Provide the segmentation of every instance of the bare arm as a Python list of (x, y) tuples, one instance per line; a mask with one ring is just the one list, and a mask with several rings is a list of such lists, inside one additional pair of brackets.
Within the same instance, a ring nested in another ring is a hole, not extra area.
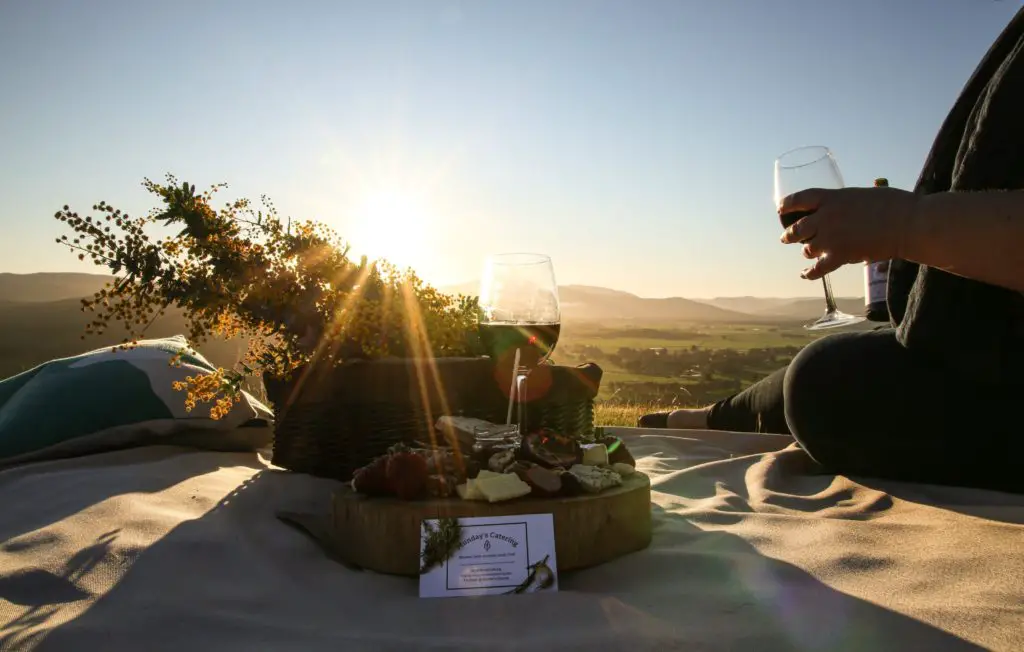
[(898, 257), (965, 277), (1024, 293), (1024, 191), (955, 192), (938, 193), (919, 197), (907, 223)]

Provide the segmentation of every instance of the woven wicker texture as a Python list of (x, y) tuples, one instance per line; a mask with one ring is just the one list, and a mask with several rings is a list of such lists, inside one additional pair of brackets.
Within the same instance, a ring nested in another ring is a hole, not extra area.
[[(416, 360), (393, 360), (351, 363), (328, 369), (302, 370), (287, 380), (264, 378), (268, 396), (276, 412), (273, 463), (293, 471), (348, 481), (354, 471), (399, 442), (429, 441), (437, 417), (447, 414), (476, 417), (495, 422), (504, 421), (509, 391), (487, 358), (441, 358), (431, 364)], [(578, 367), (542, 366), (531, 375), (531, 400), (527, 405), (527, 430), (547, 428), (584, 439), (593, 433), (594, 402), (603, 372), (597, 365), (589, 364)]]

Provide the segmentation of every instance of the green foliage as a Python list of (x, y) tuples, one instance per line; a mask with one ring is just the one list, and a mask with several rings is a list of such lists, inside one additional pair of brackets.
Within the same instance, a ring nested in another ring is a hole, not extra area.
[[(102, 201), (92, 207), (99, 215), (80, 216), (66, 205), (54, 215), (72, 231), (57, 240), (78, 255), (110, 270), (117, 279), (82, 303), (82, 310), (93, 314), (85, 333), (102, 333), (112, 324), (124, 325), (127, 345), (144, 336), (149, 325), (172, 304), (183, 309), (192, 342), (199, 344), (211, 337), (246, 337), (250, 348), (236, 368), (221, 371), (215, 381), (189, 382), (189, 403), (215, 401), (214, 416), (227, 410), (246, 376), (264, 372), (285, 377), (304, 363), (335, 364), (353, 359), (475, 355), (482, 353), (476, 330), (478, 308), (476, 298), (443, 294), (419, 279), (412, 270), (400, 270), (385, 261), (353, 260), (348, 247), (333, 230), (318, 222), (283, 219), (265, 196), (258, 207), (246, 199), (234, 200), (215, 210), (212, 198), (227, 185), (218, 184), (199, 194), (194, 185), (169, 175), (163, 185), (145, 178), (143, 186), (161, 201), (147, 216), (133, 217)], [(177, 234), (158, 239), (155, 234), (171, 227)]]
[(425, 574), (434, 568), (443, 565), (461, 548), (461, 527), (457, 518), (449, 517), (438, 518), (437, 528), (428, 520), (422, 521), (422, 534), (423, 542), (421, 554), (421, 561), (420, 574)]

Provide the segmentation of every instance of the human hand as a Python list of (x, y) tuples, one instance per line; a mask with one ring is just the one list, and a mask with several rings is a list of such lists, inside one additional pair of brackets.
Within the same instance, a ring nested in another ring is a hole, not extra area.
[(818, 260), (800, 275), (814, 281), (848, 263), (877, 261), (900, 257), (904, 247), (904, 240), (917, 205), (917, 195), (898, 188), (869, 188), (811, 189), (798, 192), (783, 198), (778, 210), (779, 214), (814, 211), (787, 228), (780, 240), (785, 244), (803, 244), (804, 258)]

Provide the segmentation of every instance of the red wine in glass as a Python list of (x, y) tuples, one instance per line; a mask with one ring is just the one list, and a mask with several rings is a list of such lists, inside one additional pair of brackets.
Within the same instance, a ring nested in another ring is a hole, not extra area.
[(793, 211), (779, 215), (783, 228), (788, 228), (800, 220), (809, 215), (813, 214), (814, 211)]
[(505, 361), (510, 365), (517, 348), (520, 352), (520, 367), (532, 369), (544, 362), (550, 356), (556, 345), (560, 334), (560, 323), (483, 322), (478, 325), (482, 341), (492, 360)]
[(547, 360), (557, 344), (560, 332), (560, 311), (557, 287), (550, 257), (542, 254), (512, 253), (488, 257), (481, 282), (480, 299), (481, 313), (479, 327), (481, 339), (496, 366), (500, 381), (509, 383), (510, 406), (509, 419), (511, 418), (511, 400), (515, 399), (518, 405), (518, 424), (523, 435), (527, 426), (525, 404), (531, 397), (527, 389), (527, 379), (531, 371)]

